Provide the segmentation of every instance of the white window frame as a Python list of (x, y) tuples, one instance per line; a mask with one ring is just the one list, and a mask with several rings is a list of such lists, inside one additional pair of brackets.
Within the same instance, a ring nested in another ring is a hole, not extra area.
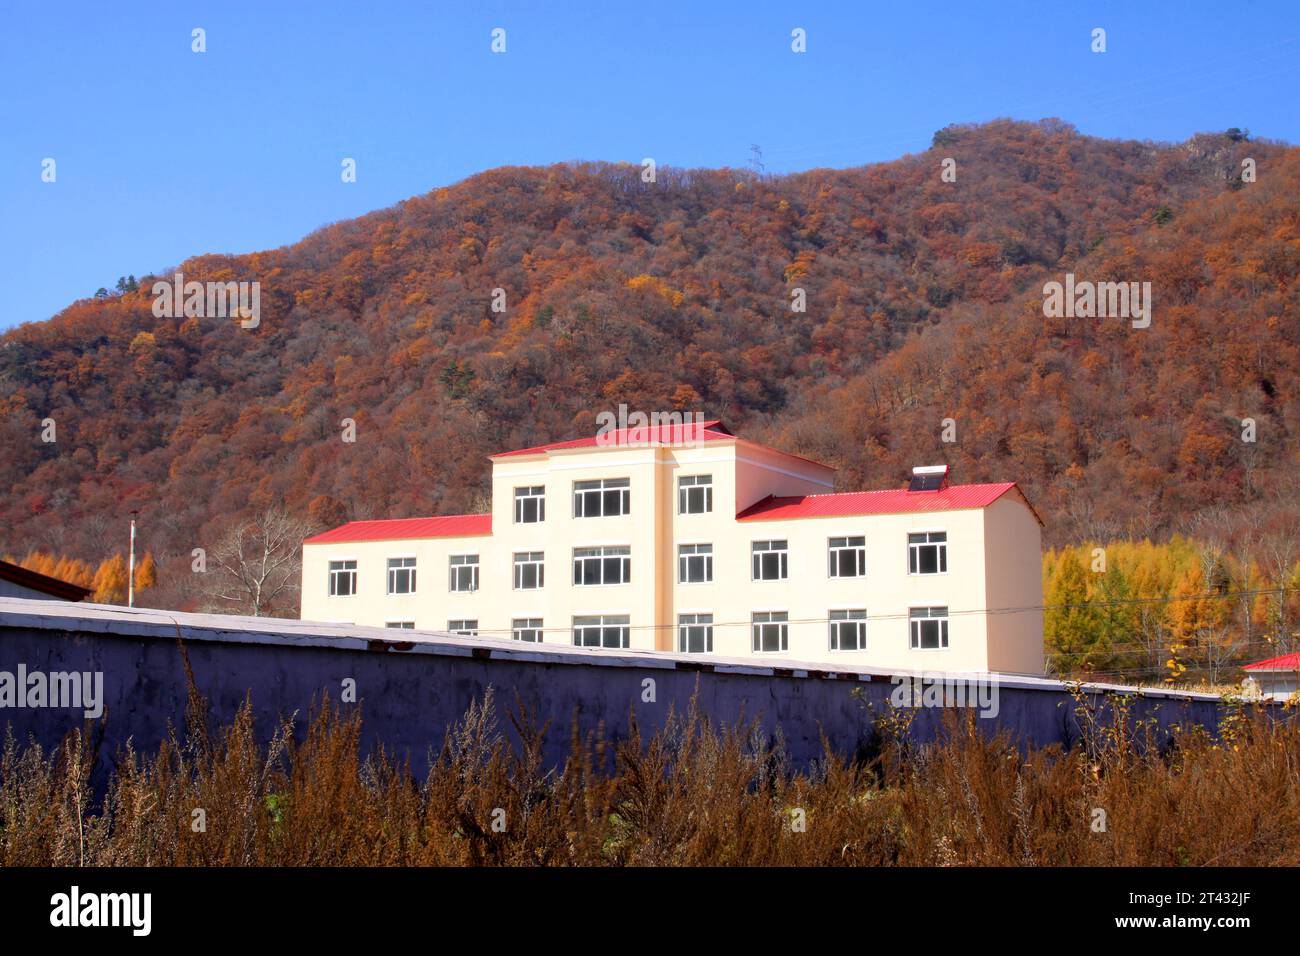
[[(713, 512), (713, 489), (712, 474), (698, 474), (679, 476), (677, 481), (678, 499), (678, 515), (706, 514)], [(698, 510), (690, 507), (692, 500), (698, 498), (702, 506)]]
[[(591, 546), (574, 546), (572, 554), (572, 563), (574, 574), (573, 587), (612, 587), (630, 584), (630, 545), (593, 545)], [(619, 560), (619, 565), (622, 570), (622, 580), (614, 581), (606, 581), (607, 561)], [(586, 582), (585, 563), (593, 561), (598, 562), (600, 573), (600, 581), (593, 583)], [(592, 552), (600, 552), (596, 554), (585, 554), (580, 556), (578, 552)], [(579, 562), (583, 562), (583, 571), (579, 573)]]
[[(865, 651), (867, 636), (867, 612), (865, 608), (833, 608), (828, 611), (828, 635), (830, 652), (844, 652)], [(850, 648), (842, 647), (842, 629), (836, 626), (846, 624), (856, 625), (853, 629), (858, 635), (857, 647)], [(846, 615), (860, 615), (852, 617)]]
[[(946, 575), (948, 571), (947, 550), (947, 531), (943, 529), (914, 529), (908, 531), (907, 548), (908, 574), (920, 576)], [(936, 557), (937, 571), (920, 571), (920, 561), (919, 557), (920, 549), (938, 545)], [(923, 542), (912, 542), (912, 536), (926, 536), (927, 540)], [(928, 539), (934, 535), (943, 535), (943, 541), (932, 541)], [(912, 569), (915, 562), (916, 570)]]
[[(351, 557), (328, 559), (327, 570), (328, 574), (327, 583), (327, 596), (331, 598), (348, 598), (357, 596), (358, 576), (358, 559)], [(337, 592), (335, 583), (336, 575), (350, 577), (351, 590), (346, 594), (341, 594)], [(335, 568), (335, 564), (344, 565), (351, 564), (350, 568), (345, 567)]]
[[(449, 633), (461, 636), (478, 636), (479, 624), (477, 619), (449, 619), (447, 629)], [(453, 626), (458, 624), (463, 626), (459, 628)]]
[[(713, 653), (713, 643), (714, 615), (710, 612), (688, 612), (678, 614), (678, 653)], [(690, 634), (691, 630), (700, 630), (703, 646), (700, 650), (691, 650), (690, 645)]]
[[(573, 518), (622, 517), (630, 514), (630, 478), (605, 478), (573, 481), (572, 502)], [(616, 496), (621, 510), (610, 511), (605, 508), (609, 496)], [(598, 511), (590, 512), (586, 503), (590, 500), (598, 502)]]
[[(415, 555), (397, 555), (386, 558), (386, 586), (388, 595), (403, 596), (417, 593), (417, 576), (418, 560)], [(409, 584), (408, 590), (400, 591), (394, 589), (397, 572), (410, 571), (407, 577)], [(393, 566), (394, 561), (403, 562), (412, 562), (398, 567)]]
[[(714, 557), (713, 546), (711, 542), (684, 542), (678, 544), (678, 584), (687, 585), (712, 584), (714, 580)], [(702, 580), (694, 581), (685, 573), (693, 562), (698, 562), (702, 564), (705, 575)], [(684, 549), (691, 549), (708, 548), (706, 552), (694, 551), (688, 554), (684, 553)]]
[(385, 621), (385, 628), (392, 629), (414, 629), (415, 625), (415, 621), (397, 620)]
[[(866, 576), (866, 538), (865, 534), (830, 535), (827, 539), (828, 565), (828, 578), (835, 579), (861, 578)], [(839, 574), (839, 554), (847, 551), (858, 551), (857, 570), (856, 574)], [(860, 539), (862, 545), (854, 545), (849, 542)], [(843, 545), (835, 545), (835, 541), (845, 541)]]
[[(751, 582), (789, 580), (789, 543), (788, 539), (760, 539), (751, 541)], [(771, 554), (780, 555), (779, 564), (780, 575), (772, 578), (759, 576), (758, 572), (763, 565), (762, 556)], [(780, 549), (769, 547), (778, 543), (785, 546)], [(759, 544), (770, 546), (765, 548), (758, 548)]]
[[(751, 645), (753, 653), (764, 654), (772, 654), (788, 652), (789, 621), (788, 612), (784, 611), (751, 612)], [(760, 638), (761, 628), (765, 629), (774, 625), (780, 625), (778, 633), (778, 650), (766, 650), (762, 648), (763, 642)]]
[[(595, 615), (574, 615), (572, 619), (572, 641), (574, 646), (601, 649), (627, 649), (630, 645), (630, 614), (597, 614)], [(599, 644), (585, 643), (586, 632), (593, 630), (599, 631)], [(620, 643), (614, 644), (605, 643), (609, 631), (617, 629), (619, 632), (617, 636)], [(579, 640), (579, 629), (584, 632), (583, 641)]]
[[(478, 591), (480, 586), (480, 555), (476, 553), (454, 553), (448, 555), (449, 579), (449, 593), (473, 593)], [(458, 586), (461, 576), (457, 572), (458, 568), (471, 568), (471, 585), (467, 588)], [(457, 563), (457, 559), (474, 559), (472, 560), (463, 560)]]
[[(937, 651), (950, 649), (949, 625), (950, 613), (946, 605), (920, 605), (911, 607), (908, 612), (909, 632), (909, 649), (917, 651)], [(938, 647), (922, 647), (921, 642), (921, 622), (935, 620), (939, 622), (938, 637)], [(942, 615), (931, 613), (941, 611)], [(922, 616), (917, 612), (926, 612)]]
[[(511, 635), (513, 640), (525, 643), (544, 643), (544, 630), (543, 617), (525, 617), (523, 618), (513, 618), (511, 624)], [(535, 634), (535, 637), (524, 637), (523, 633)]]
[[(512, 584), (514, 590), (539, 590), (544, 588), (545, 566), (545, 553), (541, 551), (527, 551), (523, 552), (514, 552), (512, 556)], [(536, 583), (531, 586), (526, 586), (522, 583), (523, 579), (522, 570), (533, 566), (536, 570), (535, 579)]]
[[(527, 485), (514, 487), (514, 496), (513, 515), (515, 524), (545, 523), (545, 506), (546, 500), (545, 485)], [(533, 501), (537, 502), (536, 511), (537, 516), (535, 520), (523, 520), (522, 515), (525, 503)]]

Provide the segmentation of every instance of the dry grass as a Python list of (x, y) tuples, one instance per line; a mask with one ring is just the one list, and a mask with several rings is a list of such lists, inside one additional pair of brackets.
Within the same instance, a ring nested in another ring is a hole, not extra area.
[[(675, 716), (665, 731), (645, 741), (639, 734), (611, 746), (597, 736), (573, 740), (565, 767), (544, 771), (541, 743), (549, 728), (536, 727), (517, 704), (508, 718), (522, 747), (507, 744), (490, 694), (452, 730), (424, 781), (383, 753), (360, 754), (361, 717), (323, 704), (300, 741), (286, 722), (268, 744), (259, 744), (247, 704), (232, 724), (209, 734), (202, 701), (192, 696), (188, 723), (154, 754), (122, 753), (98, 803), (90, 784), (96, 753), (90, 731), (72, 733), (52, 754), (7, 736), (0, 760), (0, 865), (23, 865), (1179, 865), (1300, 864), (1300, 731), (1293, 720), (1276, 724), (1242, 710), (1231, 710), (1216, 740), (1201, 731), (1184, 731), (1159, 747), (1150, 727), (1135, 726), (1122, 711), (1105, 725), (1079, 701), (1085, 744), (1064, 754), (1057, 747), (1023, 753), (1004, 738), (988, 740), (969, 715), (953, 713), (942, 741), (921, 747), (908, 743), (906, 712), (885, 715), (870, 754), (851, 761), (828, 752), (811, 771), (792, 772), (779, 744), (746, 727), (718, 728), (696, 712)], [(1094, 832), (1094, 809), (1105, 810), (1105, 832)], [(206, 812), (205, 828), (196, 830), (196, 808)]]

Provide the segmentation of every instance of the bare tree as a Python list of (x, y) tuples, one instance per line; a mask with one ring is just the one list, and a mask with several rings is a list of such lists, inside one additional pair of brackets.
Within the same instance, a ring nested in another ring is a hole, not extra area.
[(258, 616), (283, 616), (297, 612), (295, 607), (284, 607), (285, 599), (298, 590), (301, 573), (301, 544), (313, 529), (309, 522), (291, 515), (280, 506), (272, 506), (228, 530), (209, 554), (207, 571), (202, 577), (202, 590), (214, 610)]
[(1260, 522), (1265, 528), (1255, 536), (1259, 567), (1265, 587), (1272, 590), (1268, 602), (1267, 618), (1262, 624), (1262, 632), (1277, 654), (1286, 654), (1295, 649), (1295, 619), (1294, 612), (1295, 582), (1300, 562), (1300, 510), (1294, 503), (1300, 490), (1300, 482), (1293, 478), (1279, 482), (1261, 515)]
[(1145, 602), (1137, 605), (1137, 616), (1140, 642), (1145, 668), (1143, 676), (1156, 679), (1165, 671), (1163, 665), (1168, 656), (1167, 651), (1170, 641), (1169, 633), (1165, 621), (1163, 605), (1153, 602)]
[(1268, 637), (1279, 655), (1289, 653), (1293, 645), (1293, 623), (1290, 612), (1290, 587), (1300, 549), (1297, 544), (1296, 530), (1293, 525), (1266, 532), (1261, 543), (1262, 558), (1261, 563), (1266, 585), (1274, 590), (1269, 603)]
[(471, 492), (470, 506), (470, 510), (475, 513), (490, 513), (492, 509), (492, 500), (490, 491), (479, 489)]
[(1194, 653), (1198, 656), (1207, 676), (1209, 683), (1218, 684), (1223, 675), (1240, 665), (1236, 659), (1240, 646), (1230, 626), (1225, 624), (1218, 626), (1211, 625), (1196, 629), (1197, 641)]

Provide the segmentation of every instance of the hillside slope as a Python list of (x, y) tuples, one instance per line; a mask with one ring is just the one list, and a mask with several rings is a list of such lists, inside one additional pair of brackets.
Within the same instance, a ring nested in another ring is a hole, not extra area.
[[(202, 255), (179, 265), (187, 280), (259, 280), (263, 318), (255, 331), (226, 319), (154, 318), (149, 276), (135, 293), (77, 302), (47, 322), (25, 325), (0, 336), (0, 554), (40, 548), (95, 560), (120, 547), (122, 514), (136, 507), (164, 574), (251, 509), (275, 500), (318, 520), (456, 512), (483, 506), (490, 452), (589, 433), (600, 409), (699, 410), (743, 434), (837, 465), (843, 489), (897, 486), (911, 464), (950, 461), (957, 481), (1018, 479), (1044, 515), (1054, 544), (1102, 534), (1164, 534), (1207, 508), (1259, 508), (1296, 482), (1300, 324), (1295, 280), (1300, 262), (1300, 149), (1210, 134), (1173, 146), (1089, 139), (1062, 122), (1000, 123), (941, 130), (931, 151), (880, 165), (759, 179), (744, 171), (666, 171), (644, 184), (639, 166), (592, 164), (500, 169), (316, 233), (290, 247), (243, 256)], [(1042, 285), (1069, 272), (1090, 280), (1151, 281), (1155, 307), (1150, 329), (1135, 329), (1120, 319), (1044, 319)], [(1244, 157), (1257, 161), (1258, 182), (1239, 181)], [(957, 182), (940, 181), (942, 158), (956, 159)], [(341, 419), (357, 421), (357, 442), (340, 441)], [(807, 291), (807, 313), (790, 311), (793, 288)], [(1257, 442), (1240, 441), (1244, 417), (1256, 420)], [(56, 420), (58, 442), (41, 441), (42, 420)], [(494, 289), (505, 290), (506, 313), (491, 311)], [(956, 442), (941, 441), (944, 419), (954, 421)]]

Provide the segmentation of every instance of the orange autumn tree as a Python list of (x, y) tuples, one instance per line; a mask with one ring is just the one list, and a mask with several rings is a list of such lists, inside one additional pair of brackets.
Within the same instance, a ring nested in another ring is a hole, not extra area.
[(95, 569), (87, 562), (74, 558), (37, 551), (32, 551), (20, 560), (12, 555), (6, 555), (2, 560), (57, 579), (86, 587), (92, 587), (95, 573)]
[(101, 563), (93, 578), (93, 602), (104, 604), (120, 604), (125, 602), (127, 595), (128, 574), (126, 561), (121, 554), (117, 554)]
[(155, 585), (157, 581), (156, 566), (152, 553), (146, 553), (135, 569), (134, 584), (134, 589), (137, 594)]
[[(92, 589), (94, 593), (91, 599), (97, 603), (124, 603), (127, 599), (128, 564), (120, 553), (102, 561), (96, 567), (80, 559), (33, 550), (20, 560), (12, 555), (4, 555), (4, 560), (44, 575)], [(157, 566), (152, 553), (146, 553), (136, 566), (133, 586), (137, 594), (157, 585)]]

